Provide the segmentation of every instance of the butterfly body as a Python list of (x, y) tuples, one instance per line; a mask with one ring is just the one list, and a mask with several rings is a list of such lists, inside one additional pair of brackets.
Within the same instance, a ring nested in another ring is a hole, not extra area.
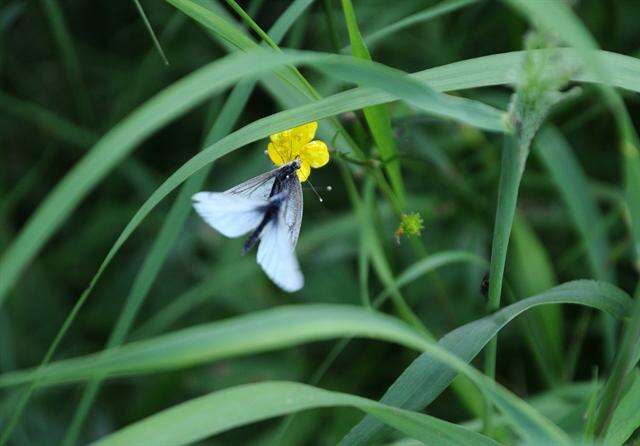
[(273, 199), (263, 208), (264, 216), (254, 231), (250, 235), (243, 246), (243, 254), (245, 254), (253, 248), (258, 241), (262, 232), (268, 223), (277, 218), (280, 208), (282, 202), (282, 198), (278, 196), (272, 197)]

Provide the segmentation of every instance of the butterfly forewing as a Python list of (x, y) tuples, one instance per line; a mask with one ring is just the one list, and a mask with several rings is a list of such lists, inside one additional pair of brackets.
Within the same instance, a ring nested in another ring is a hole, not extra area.
[(268, 204), (268, 200), (253, 199), (242, 196), (235, 196), (227, 193), (205, 192), (199, 192), (192, 197), (194, 207), (198, 214), (212, 227), (227, 237), (237, 237), (245, 234), (253, 230), (260, 222), (263, 217), (263, 213), (262, 209)]
[(225, 193), (244, 196), (250, 198), (265, 200), (269, 198), (276, 177), (281, 169), (282, 168), (278, 168), (252, 178), (232, 188), (228, 189)]

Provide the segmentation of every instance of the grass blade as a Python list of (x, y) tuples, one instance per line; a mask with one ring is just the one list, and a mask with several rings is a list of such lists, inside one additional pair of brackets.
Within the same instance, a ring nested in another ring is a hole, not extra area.
[(399, 316), (418, 331), (431, 340), (433, 336), (407, 303), (397, 287), (395, 285), (392, 272), (380, 240), (377, 236), (376, 229), (374, 225), (375, 218), (371, 213), (372, 209), (367, 206), (362, 200), (359, 195), (350, 172), (341, 160), (339, 166), (344, 182), (362, 231), (361, 235), (365, 241), (372, 265), (378, 276), (381, 282), (391, 289), (391, 296), (396, 310)]
[(165, 66), (169, 66), (169, 62), (156, 35), (146, 14), (139, 0), (133, 0), (136, 7), (152, 40), (154, 45), (162, 60)]
[[(286, 414), (314, 408), (343, 406), (352, 407), (372, 415), (409, 436), (428, 444), (444, 441), (452, 445), (475, 445), (498, 446), (495, 441), (454, 424), (426, 415), (395, 408), (367, 399), (345, 393), (333, 392), (302, 384), (290, 382), (264, 382), (235, 387), (190, 400), (135, 423), (102, 439), (94, 444), (104, 446), (143, 444), (166, 445), (180, 445), (190, 443), (250, 423)], [(203, 414), (212, 422), (201, 423)]]

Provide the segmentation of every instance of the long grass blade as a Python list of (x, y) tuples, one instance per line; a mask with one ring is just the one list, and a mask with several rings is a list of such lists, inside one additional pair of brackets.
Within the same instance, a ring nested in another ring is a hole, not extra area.
[[(408, 436), (430, 445), (444, 441), (448, 444), (464, 446), (471, 445), (498, 446), (496, 441), (454, 424), (426, 415), (395, 408), (364, 398), (344, 393), (333, 392), (302, 384), (290, 382), (264, 382), (235, 387), (190, 400), (149, 417), (107, 436), (94, 444), (100, 446), (147, 444), (162, 445), (181, 445), (191, 443), (246, 424), (286, 414), (314, 408), (347, 406), (355, 408), (374, 416)], [(205, 414), (212, 422), (202, 423), (202, 418)]]

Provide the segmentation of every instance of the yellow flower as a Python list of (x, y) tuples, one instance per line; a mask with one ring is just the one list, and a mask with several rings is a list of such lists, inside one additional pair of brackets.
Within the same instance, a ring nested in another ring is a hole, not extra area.
[(270, 142), (268, 145), (268, 154), (273, 163), (279, 166), (295, 160), (298, 156), (300, 159), (300, 167), (297, 171), (298, 178), (302, 182), (306, 181), (310, 174), (311, 168), (320, 168), (329, 162), (329, 152), (326, 144), (319, 140), (313, 140), (318, 126), (317, 122), (311, 122), (270, 136)]

